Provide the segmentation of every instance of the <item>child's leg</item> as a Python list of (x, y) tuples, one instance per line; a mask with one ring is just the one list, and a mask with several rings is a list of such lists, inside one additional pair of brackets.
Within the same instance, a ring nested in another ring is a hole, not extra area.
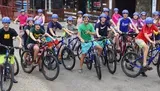
[(148, 45), (144, 44), (143, 49), (143, 56), (144, 54), (143, 61), (143, 66), (145, 67), (147, 64), (147, 57), (149, 48)]
[(86, 54), (82, 54), (81, 58), (80, 59), (80, 69), (82, 69), (83, 64), (85, 56), (86, 56)]

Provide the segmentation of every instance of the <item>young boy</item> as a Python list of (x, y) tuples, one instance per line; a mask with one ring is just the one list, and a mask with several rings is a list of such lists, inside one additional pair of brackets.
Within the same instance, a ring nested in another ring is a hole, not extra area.
[[(143, 68), (144, 72), (146, 70), (152, 70), (152, 67), (149, 67), (147, 63), (147, 58), (149, 47), (147, 44), (149, 43), (147, 42), (153, 43), (151, 44), (155, 44), (155, 41), (151, 40), (150, 38), (154, 32), (156, 34), (158, 32), (158, 28), (153, 24), (153, 18), (149, 17), (147, 17), (145, 21), (146, 24), (142, 27), (142, 29), (138, 35), (137, 36), (135, 41), (138, 45), (139, 47), (143, 49), (143, 56), (144, 54), (143, 61)], [(148, 76), (143, 72), (142, 75), (144, 76)]]
[[(4, 45), (13, 47), (13, 39), (16, 38), (19, 40), (19, 47), (23, 47), (21, 45), (21, 38), (20, 38), (15, 30), (9, 27), (9, 25), (11, 21), (9, 17), (3, 17), (2, 20), (3, 28), (0, 29), (0, 43)], [(6, 53), (6, 49), (4, 47), (0, 47), (0, 64), (3, 64), (4, 62), (4, 58)], [(10, 55), (13, 55), (11, 57), (10, 64), (11, 62), (13, 73), (14, 71), (14, 55), (13, 57), (14, 53), (14, 50), (12, 50)], [(19, 81), (16, 81), (13, 77), (13, 82), (16, 83)]]
[[(93, 25), (90, 23), (89, 22), (89, 15), (88, 14), (84, 14), (83, 17), (83, 21), (85, 22), (81, 24), (78, 29), (78, 36), (82, 43), (81, 44), (82, 50), (81, 48), (82, 54), (80, 61), (80, 67), (79, 72), (82, 72), (82, 68), (85, 56), (86, 56), (86, 54), (91, 46), (91, 42), (85, 43), (85, 41), (89, 41), (93, 40), (93, 35), (96, 35)], [(102, 51), (102, 47), (100, 46), (95, 42), (94, 41), (94, 45), (97, 50), (98, 48), (98, 53), (100, 57)]]

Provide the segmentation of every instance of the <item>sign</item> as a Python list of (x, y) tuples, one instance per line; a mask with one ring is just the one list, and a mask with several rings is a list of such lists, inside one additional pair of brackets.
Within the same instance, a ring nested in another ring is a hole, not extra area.
[(100, 8), (101, 6), (101, 2), (94, 2), (93, 5), (95, 7)]

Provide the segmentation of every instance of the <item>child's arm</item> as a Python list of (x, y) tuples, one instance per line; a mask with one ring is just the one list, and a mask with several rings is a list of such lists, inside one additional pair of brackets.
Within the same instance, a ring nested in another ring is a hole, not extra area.
[(18, 20), (18, 17), (17, 17), (14, 22), (16, 24)]
[(72, 35), (70, 32), (71, 31), (65, 28), (63, 28), (61, 29), (67, 33), (67, 34)]
[(81, 38), (81, 34), (78, 32), (78, 38), (79, 38), (81, 42), (86, 42)]

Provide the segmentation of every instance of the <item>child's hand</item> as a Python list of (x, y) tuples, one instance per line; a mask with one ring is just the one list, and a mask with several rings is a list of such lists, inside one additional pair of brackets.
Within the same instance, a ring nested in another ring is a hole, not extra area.
[(86, 34), (90, 34), (92, 33), (88, 30), (87, 29)]
[(82, 39), (81, 38), (81, 42), (83, 43), (86, 42)]

